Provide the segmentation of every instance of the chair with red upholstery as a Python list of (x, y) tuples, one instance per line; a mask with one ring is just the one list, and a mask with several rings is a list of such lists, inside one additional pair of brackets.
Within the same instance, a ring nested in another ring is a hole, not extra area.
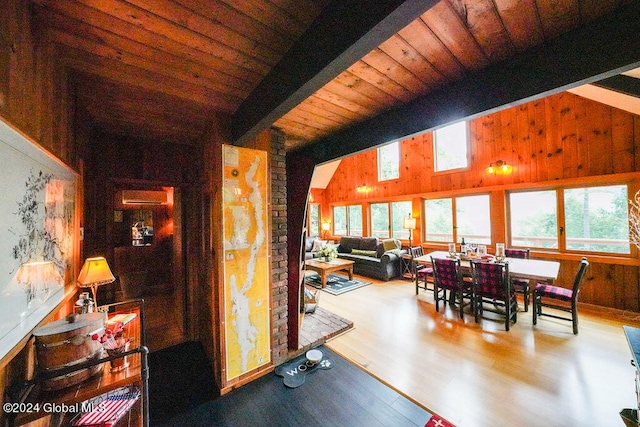
[[(583, 257), (574, 277), (573, 285), (572, 289), (568, 289), (543, 283), (536, 284), (533, 294), (533, 324), (537, 325), (537, 317), (542, 316), (546, 316), (571, 321), (573, 325), (573, 333), (578, 335), (578, 317), (577, 304), (579, 292), (586, 275), (589, 264), (586, 257)], [(550, 313), (542, 313), (542, 307), (546, 307), (570, 313), (572, 317), (561, 316)]]
[[(510, 279), (508, 264), (479, 261), (471, 261), (474, 294), (473, 305), (476, 323), (482, 317), (485, 310), (506, 316), (505, 317), (505, 330), (509, 331), (511, 321), (517, 323), (517, 298)], [(485, 308), (485, 304), (489, 305), (494, 308)]]
[[(436, 310), (439, 311), (439, 301), (448, 302), (453, 302), (458, 301), (460, 318), (463, 318), (464, 307), (471, 304), (472, 297), (473, 297), (471, 284), (463, 280), (462, 274), (460, 268), (460, 259), (455, 259), (433, 258), (431, 258), (434, 271), (434, 297), (436, 305)], [(463, 302), (466, 297), (470, 302), (466, 304)], [(449, 297), (447, 297), (447, 291), (449, 291)]]
[(416, 257), (423, 256), (424, 252), (422, 246), (417, 246), (415, 247), (410, 247), (409, 250), (411, 256), (414, 273), (416, 280), (416, 295), (418, 295), (419, 289), (430, 290), (434, 290), (428, 288), (427, 283), (433, 283), (433, 268), (424, 264), (417, 263), (413, 261)]
[[(527, 312), (530, 300), (530, 282), (528, 279), (512, 278), (512, 284), (516, 292), (523, 295), (524, 307), (524, 311)], [(506, 257), (514, 258), (529, 259), (530, 257), (530, 249), (524, 249), (506, 248), (505, 253)]]

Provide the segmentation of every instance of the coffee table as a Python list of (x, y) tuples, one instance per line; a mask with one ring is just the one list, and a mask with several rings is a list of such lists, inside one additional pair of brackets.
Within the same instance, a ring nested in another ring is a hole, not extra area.
[(327, 276), (331, 273), (343, 270), (348, 271), (349, 280), (353, 280), (353, 267), (354, 261), (339, 259), (337, 258), (326, 262), (315, 259), (305, 260), (306, 269), (319, 273), (321, 280), (322, 288), (326, 287)]

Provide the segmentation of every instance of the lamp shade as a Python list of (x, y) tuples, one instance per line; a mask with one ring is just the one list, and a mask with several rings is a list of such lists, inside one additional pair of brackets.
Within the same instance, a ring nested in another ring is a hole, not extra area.
[(322, 230), (329, 231), (331, 226), (331, 223), (329, 222), (323, 222), (322, 225)]
[(115, 278), (111, 271), (105, 257), (94, 257), (92, 258), (87, 258), (84, 264), (77, 280), (79, 287), (91, 287), (98, 286), (114, 282)]
[(404, 218), (403, 228), (413, 230), (417, 229), (416, 228), (416, 218), (414, 217), (406, 217), (408, 218)]

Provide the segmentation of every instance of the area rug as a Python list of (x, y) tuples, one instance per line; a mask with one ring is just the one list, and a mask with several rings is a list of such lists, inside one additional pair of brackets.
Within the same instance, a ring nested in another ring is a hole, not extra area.
[(308, 274), (305, 278), (305, 283), (309, 285), (333, 295), (338, 295), (363, 287), (371, 284), (372, 282), (358, 280), (354, 279), (350, 281), (347, 276), (331, 273), (327, 278), (327, 284), (325, 288), (322, 288), (320, 277), (316, 272), (312, 274)]

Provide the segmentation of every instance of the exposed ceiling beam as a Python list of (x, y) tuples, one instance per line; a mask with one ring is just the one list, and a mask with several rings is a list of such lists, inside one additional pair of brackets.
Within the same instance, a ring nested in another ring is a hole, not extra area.
[(608, 89), (628, 95), (636, 97), (640, 97), (640, 79), (623, 75), (619, 75), (611, 77), (592, 83), (595, 85), (603, 88)]
[(607, 78), (640, 65), (640, 6), (640, 2), (633, 2), (578, 29), (563, 35), (536, 50), (521, 54), (468, 76), (462, 80), (419, 98), (409, 103), (334, 133), (298, 150), (297, 154), (310, 157), (318, 164), (346, 156), (398, 139), (432, 130), (444, 124), (463, 119), (470, 119), (504, 108), (524, 103), (584, 84)]
[(240, 145), (272, 124), (286, 113), (372, 50), (433, 6), (438, 0), (396, 0), (388, 1), (334, 0), (324, 10), (312, 25), (275, 66), (251, 93), (232, 116), (232, 137), (236, 144)]

